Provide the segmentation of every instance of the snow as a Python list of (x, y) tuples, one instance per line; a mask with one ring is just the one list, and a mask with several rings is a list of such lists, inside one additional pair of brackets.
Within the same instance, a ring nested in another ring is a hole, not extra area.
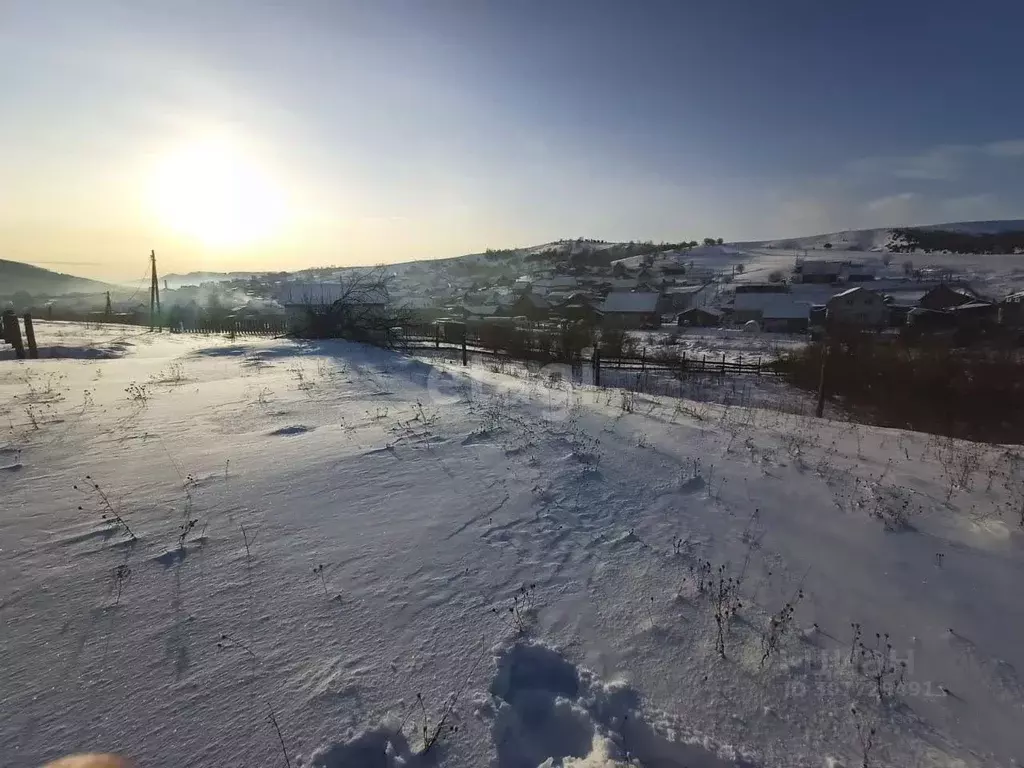
[[(488, 367), (418, 359), (348, 343), (140, 334), (111, 359), (49, 359), (0, 363), (0, 614), (0, 763), (26, 768), (75, 750), (113, 750), (149, 766), (285, 764), (347, 768), (358, 766), (617, 766), (680, 767), (861, 765), (856, 725), (876, 727), (871, 766), (1009, 766), (1024, 759), (1022, 535), (1016, 521), (1024, 493), (1018, 449), (953, 443), (914, 433), (581, 386), (539, 373), (511, 376)], [(884, 632), (907, 667), (905, 686), (879, 702), (869, 665), (848, 662), (854, 621), (870, 649)], [(742, 580), (740, 605), (725, 634), (725, 659), (718, 656), (713, 601), (700, 584), (704, 560)], [(68, 348), (109, 344), (110, 332), (39, 322), (41, 336), (64, 332)], [(796, 603), (788, 630), (762, 666), (762, 634), (787, 602)]]

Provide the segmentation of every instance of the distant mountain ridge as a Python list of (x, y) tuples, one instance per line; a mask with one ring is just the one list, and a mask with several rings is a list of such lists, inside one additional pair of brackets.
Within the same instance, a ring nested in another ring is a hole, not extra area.
[(57, 272), (25, 263), (0, 259), (0, 297), (11, 297), (16, 293), (25, 292), (34, 297), (57, 296), (73, 293), (96, 293), (108, 290), (113, 287), (103, 282)]
[(743, 241), (729, 244), (739, 247), (752, 248), (772, 248), (789, 250), (812, 249), (823, 249), (828, 244), (834, 249), (845, 250), (882, 251), (892, 247), (900, 251), (902, 233), (913, 232), (949, 232), (971, 237), (981, 237), (1009, 232), (1024, 232), (1024, 219), (1014, 219), (947, 223), (909, 227), (892, 227), (841, 231), (802, 237), (757, 241)]

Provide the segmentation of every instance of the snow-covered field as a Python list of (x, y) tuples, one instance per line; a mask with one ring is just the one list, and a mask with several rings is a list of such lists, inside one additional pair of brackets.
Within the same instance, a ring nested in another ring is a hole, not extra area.
[[(1024, 540), (1018, 522), (1024, 498), (1024, 469), (1016, 449), (947, 442), (923, 435), (742, 408), (642, 396), (405, 357), (356, 345), (141, 334), (120, 340), (120, 358), (0, 362), (0, 764), (25, 768), (77, 749), (119, 750), (146, 766), (529, 766), (860, 766), (865, 752), (870, 766), (1010, 766), (1024, 762), (1024, 601)], [(80, 327), (78, 346), (93, 344), (100, 332)]]
[(646, 348), (649, 352), (668, 346), (678, 355), (683, 353), (689, 358), (706, 357), (708, 361), (721, 359), (724, 354), (727, 361), (744, 361), (751, 363), (760, 358), (765, 362), (776, 359), (785, 352), (796, 350), (808, 344), (808, 336), (804, 334), (791, 334), (751, 332), (738, 327), (728, 328), (682, 328), (666, 325), (658, 331), (639, 331), (630, 333), (639, 348)]

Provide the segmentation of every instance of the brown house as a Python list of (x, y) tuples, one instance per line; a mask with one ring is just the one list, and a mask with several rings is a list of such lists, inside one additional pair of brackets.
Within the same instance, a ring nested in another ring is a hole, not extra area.
[(510, 305), (505, 308), (505, 314), (514, 317), (525, 317), (530, 320), (537, 321), (547, 319), (550, 313), (551, 308), (549, 302), (543, 298), (532, 293), (524, 293)]
[(959, 285), (953, 286), (943, 283), (925, 293), (919, 301), (918, 306), (924, 309), (940, 311), (977, 301), (978, 297), (969, 287)]

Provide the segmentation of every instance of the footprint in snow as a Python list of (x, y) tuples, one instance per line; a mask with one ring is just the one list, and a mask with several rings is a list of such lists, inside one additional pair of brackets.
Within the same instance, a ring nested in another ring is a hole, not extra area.
[(477, 696), (475, 702), (478, 713), (492, 721), (491, 733), (497, 754), (497, 768), (541, 768), (625, 765), (631, 759), (642, 765), (663, 768), (756, 768), (760, 765), (731, 748), (717, 746), (695, 734), (687, 735), (687, 728), (670, 716), (642, 709), (639, 693), (623, 683), (605, 683), (590, 671), (573, 665), (556, 651), (540, 644), (520, 643), (507, 649), (497, 661), (497, 668), (487, 696)]

